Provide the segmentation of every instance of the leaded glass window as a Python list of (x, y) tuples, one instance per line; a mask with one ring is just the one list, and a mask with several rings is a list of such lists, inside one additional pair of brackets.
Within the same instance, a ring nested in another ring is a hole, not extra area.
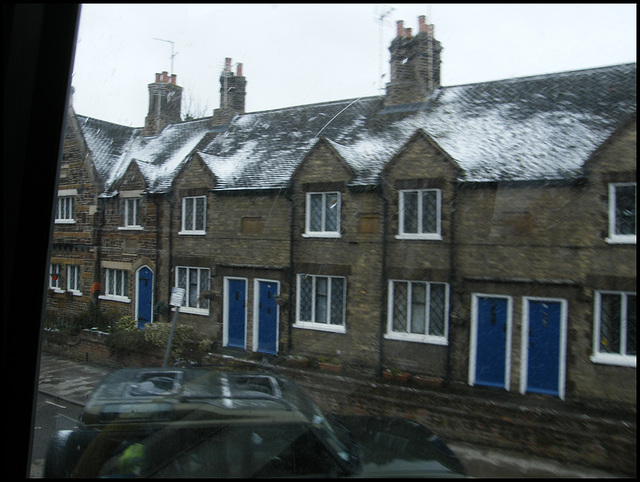
[(424, 190), (409, 190), (401, 191), (399, 201), (400, 210), (399, 235), (428, 238), (440, 237), (440, 190), (434, 189), (428, 189)]
[(635, 362), (637, 326), (636, 317), (636, 294), (625, 292), (603, 292), (596, 292), (595, 343), (596, 361), (604, 361), (608, 360), (612, 362), (628, 360)]
[(440, 283), (416, 281), (390, 281), (389, 329), (386, 337), (413, 341), (445, 343), (448, 329), (448, 284)]

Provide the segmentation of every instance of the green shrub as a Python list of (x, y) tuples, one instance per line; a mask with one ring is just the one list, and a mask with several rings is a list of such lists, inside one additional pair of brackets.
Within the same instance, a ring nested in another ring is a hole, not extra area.
[(213, 340), (209, 338), (205, 338), (201, 340), (200, 340), (197, 345), (197, 350), (203, 352), (207, 352), (211, 350), (211, 347), (213, 343)]
[[(144, 340), (157, 347), (166, 348), (168, 341), (172, 324), (170, 323), (157, 322), (150, 325), (146, 325), (144, 332)], [(193, 327), (186, 325), (178, 325), (176, 327), (172, 342), (171, 352), (172, 356), (178, 356), (186, 346), (193, 335)]]
[(137, 327), (137, 322), (130, 316), (124, 316), (118, 320), (113, 324), (111, 334), (108, 339), (108, 343), (112, 352), (120, 352), (130, 350), (141, 350), (148, 349), (149, 345), (145, 340), (143, 331)]
[(99, 307), (93, 303), (90, 303), (86, 311), (68, 317), (64, 316), (48, 316), (45, 320), (45, 327), (49, 329), (56, 329), (70, 335), (76, 335), (85, 329), (96, 330), (107, 332), (111, 332), (115, 323), (117, 322), (119, 315), (118, 311), (110, 310), (104, 312), (100, 311)]

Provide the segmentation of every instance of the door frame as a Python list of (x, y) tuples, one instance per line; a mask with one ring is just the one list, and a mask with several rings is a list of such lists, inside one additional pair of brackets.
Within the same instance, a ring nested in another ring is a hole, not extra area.
[(521, 354), (520, 393), (524, 394), (527, 393), (528, 383), (529, 343), (529, 330), (530, 326), (529, 313), (529, 301), (546, 301), (554, 303), (560, 303), (560, 323), (559, 338), (558, 383), (558, 397), (564, 401), (566, 394), (566, 361), (567, 339), (568, 311), (568, 303), (566, 299), (562, 298), (523, 296), (522, 302)]
[(512, 344), (513, 312), (513, 298), (507, 295), (503, 295), (483, 293), (472, 293), (471, 306), (470, 343), (469, 359), (468, 382), (470, 386), (476, 386), (476, 368), (478, 325), (478, 298), (499, 298), (507, 301), (506, 331), (505, 348), (505, 372), (504, 389), (510, 391), (511, 363)]
[(151, 303), (151, 313), (149, 323), (153, 323), (154, 311), (153, 307), (154, 305), (154, 290), (155, 276), (153, 271), (149, 265), (143, 265), (136, 269), (135, 276), (135, 288), (136, 292), (135, 303), (135, 320), (138, 324), (138, 318), (140, 306), (140, 290), (139, 286), (140, 282), (140, 273), (142, 269), (146, 268), (150, 271), (152, 276), (150, 289)]
[[(252, 349), (254, 352), (258, 352), (260, 323), (259, 314), (260, 291), (259, 287), (261, 282), (273, 283), (276, 284), (277, 293), (280, 293), (280, 281), (271, 279), (256, 278), (254, 279), (253, 308), (253, 344)], [(276, 356), (279, 351), (279, 335), (280, 313), (280, 306), (275, 302), (276, 310)]]
[(229, 340), (229, 304), (228, 300), (229, 292), (229, 281), (243, 281), (245, 285), (244, 302), (244, 336), (243, 349), (246, 350), (247, 340), (248, 302), (248, 286), (249, 288), (248, 278), (229, 276), (225, 276), (223, 279), (223, 347), (227, 347)]

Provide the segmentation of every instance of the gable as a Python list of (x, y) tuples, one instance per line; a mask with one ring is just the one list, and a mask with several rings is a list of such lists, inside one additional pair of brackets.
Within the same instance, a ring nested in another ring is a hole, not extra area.
[(112, 188), (117, 191), (124, 190), (143, 190), (147, 188), (147, 183), (135, 160), (131, 160), (123, 175), (115, 182)]
[(205, 187), (208, 188), (213, 188), (217, 183), (216, 177), (198, 153), (194, 153), (182, 166), (179, 170), (172, 183), (173, 187), (177, 189), (194, 187), (199, 188)]
[(585, 164), (585, 175), (589, 178), (594, 178), (600, 176), (608, 181), (619, 182), (630, 182), (636, 180), (636, 120), (635, 115), (625, 123), (608, 139), (601, 145), (597, 149)]
[(408, 140), (402, 148), (387, 164), (383, 169), (381, 176), (385, 178), (405, 179), (412, 178), (440, 178), (450, 180), (454, 180), (458, 178), (460, 170), (456, 163), (449, 156), (430, 136), (419, 130)]
[(333, 182), (347, 182), (351, 180), (353, 176), (353, 170), (344, 160), (326, 139), (320, 138), (304, 158), (293, 173), (292, 180), (298, 181), (303, 183), (308, 182), (323, 182), (329, 180)]

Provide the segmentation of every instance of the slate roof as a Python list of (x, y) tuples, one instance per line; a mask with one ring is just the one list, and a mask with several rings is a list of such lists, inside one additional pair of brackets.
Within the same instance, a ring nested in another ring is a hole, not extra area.
[(574, 178), (581, 175), (584, 162), (613, 132), (636, 112), (636, 63), (606, 67), (440, 88), (422, 103), (384, 108), (382, 96), (321, 103), (238, 115), (224, 128), (211, 128), (211, 117), (168, 126), (156, 137), (143, 137), (142, 129), (121, 126), (77, 115), (84, 138), (108, 194), (133, 160), (147, 181), (149, 193), (170, 190), (172, 179), (196, 151), (217, 179), (215, 190), (281, 188), (288, 186), (292, 173), (320, 138), (325, 138), (353, 170), (352, 185), (376, 185), (383, 168), (415, 133), (420, 130), (433, 139), (461, 168), (460, 180), (471, 182), (514, 180), (550, 180)]

